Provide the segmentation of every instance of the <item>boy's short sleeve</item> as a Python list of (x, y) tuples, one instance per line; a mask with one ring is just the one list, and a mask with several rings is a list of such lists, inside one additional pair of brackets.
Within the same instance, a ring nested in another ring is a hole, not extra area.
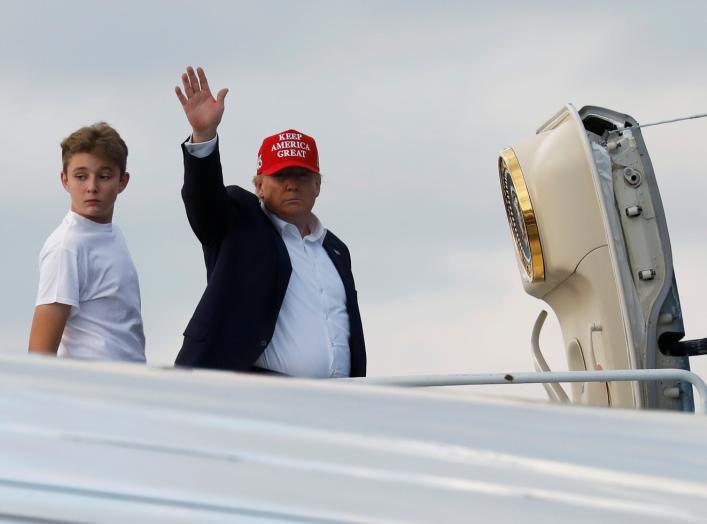
[(75, 307), (79, 307), (80, 289), (77, 253), (60, 246), (56, 246), (40, 255), (40, 272), (36, 306), (54, 303), (66, 304)]

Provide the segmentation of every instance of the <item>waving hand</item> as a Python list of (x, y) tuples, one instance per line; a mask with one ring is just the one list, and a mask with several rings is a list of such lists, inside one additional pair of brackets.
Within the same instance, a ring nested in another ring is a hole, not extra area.
[(224, 101), (229, 89), (221, 89), (214, 98), (212, 94), (205, 74), (202, 68), (198, 66), (196, 73), (190, 65), (181, 76), (184, 92), (179, 87), (175, 87), (176, 94), (184, 110), (192, 129), (192, 141), (196, 143), (210, 140), (216, 136), (218, 126), (222, 118), (224, 110)]

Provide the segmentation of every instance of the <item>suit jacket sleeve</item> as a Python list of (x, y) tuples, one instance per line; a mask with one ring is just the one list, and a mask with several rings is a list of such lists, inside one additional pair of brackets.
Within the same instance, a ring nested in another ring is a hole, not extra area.
[(231, 203), (224, 185), (218, 143), (215, 150), (207, 157), (199, 158), (188, 153), (183, 143), (182, 148), (184, 160), (184, 183), (181, 192), (190, 226), (201, 243), (205, 246), (219, 244), (230, 221), (237, 220), (237, 210)]

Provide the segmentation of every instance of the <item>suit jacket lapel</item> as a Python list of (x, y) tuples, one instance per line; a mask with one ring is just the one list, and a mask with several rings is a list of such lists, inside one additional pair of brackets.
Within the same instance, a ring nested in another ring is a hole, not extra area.
[(285, 243), (280, 234), (277, 228), (266, 214), (261, 209), (264, 226), (269, 232), (276, 250), (278, 273), (277, 277), (278, 289), (281, 290), (282, 296), (280, 300), (284, 297), (292, 271), (291, 261)]
[(327, 232), (323, 242), (323, 246), (329, 257), (332, 261), (344, 285), (348, 296), (351, 291), (353, 291), (354, 287), (350, 270), (349, 270), (345, 255), (339, 248), (333, 246), (328, 232)]

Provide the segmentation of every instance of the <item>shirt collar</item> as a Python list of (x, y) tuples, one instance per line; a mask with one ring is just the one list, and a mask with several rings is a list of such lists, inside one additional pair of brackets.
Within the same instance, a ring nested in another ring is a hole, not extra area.
[[(288, 231), (292, 231), (296, 236), (301, 238), (298, 227), (282, 219), (266, 207), (262, 200), (260, 203), (262, 209), (265, 214), (271, 221), (274, 224), (281, 236), (284, 236)], [(302, 238), (305, 240), (318, 243), (322, 243), (326, 230), (316, 215), (312, 214), (309, 224), (310, 233)]]
[(73, 211), (69, 210), (66, 216), (65, 215), (65, 220), (78, 224), (82, 227), (96, 231), (104, 231), (111, 232), (113, 228), (112, 222), (106, 223), (99, 223), (84, 217)]

